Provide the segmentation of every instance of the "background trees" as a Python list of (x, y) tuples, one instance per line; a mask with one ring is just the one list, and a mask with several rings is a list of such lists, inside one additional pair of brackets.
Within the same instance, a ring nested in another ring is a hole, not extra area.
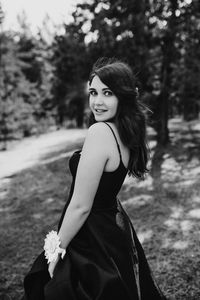
[(86, 82), (88, 73), (86, 48), (84, 40), (85, 36), (80, 27), (76, 26), (76, 24), (65, 25), (65, 34), (61, 36), (56, 36), (54, 40), (53, 47), (53, 52), (52, 63), (55, 67), (54, 74), (54, 78), (52, 88), (53, 96), (53, 107), (56, 107), (57, 113), (57, 125), (62, 126), (66, 118), (73, 119), (73, 117), (76, 121), (76, 125), (79, 127), (83, 126), (83, 121), (85, 101), (85, 82)]
[(33, 36), (30, 31), (25, 17), (20, 19), (22, 30), (18, 32), (7, 32), (3, 30), (3, 12), (1, 8), (1, 23), (2, 29), (0, 34), (1, 60), (1, 76), (0, 83), (1, 87), (0, 112), (0, 139), (5, 141), (10, 138), (18, 138), (47, 130), (51, 126), (67, 126), (70, 120), (74, 120), (74, 126), (80, 127), (84, 125), (84, 114), (87, 109), (86, 84), (89, 72), (94, 61), (101, 56), (115, 56), (128, 62), (132, 67), (136, 75), (142, 100), (148, 104), (153, 111), (151, 122), (157, 132), (157, 141), (164, 146), (169, 141), (168, 124), (168, 118), (178, 114), (187, 120), (198, 118), (200, 89), (199, 84), (200, 70), (200, 5), (198, 1), (182, 0), (161, 0), (157, 1), (131, 0), (119, 1), (107, 0), (101, 1), (93, 0), (78, 4), (73, 14), (73, 22), (69, 24), (63, 24), (64, 32), (51, 37), (51, 43), (46, 42), (42, 35)]
[(32, 134), (39, 133), (48, 128), (54, 122), (53, 111), (49, 112), (46, 104), (51, 100), (52, 72), (53, 66), (50, 64), (48, 55), (51, 55), (51, 50), (45, 42), (44, 40), (32, 36), (27, 29), (28, 25), (22, 22), (22, 30), (19, 32), (7, 32), (3, 30), (3, 17), (2, 19), (2, 29), (0, 35), (1, 62), (0, 75), (0, 138), (3, 142), (2, 148), (5, 149), (7, 140), (21, 138)]

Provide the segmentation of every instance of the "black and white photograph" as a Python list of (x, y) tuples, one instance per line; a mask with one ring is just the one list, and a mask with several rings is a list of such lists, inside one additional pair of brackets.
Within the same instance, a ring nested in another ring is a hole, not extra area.
[(0, 0), (0, 300), (200, 300), (200, 4), (199, 0), (40, 0)]

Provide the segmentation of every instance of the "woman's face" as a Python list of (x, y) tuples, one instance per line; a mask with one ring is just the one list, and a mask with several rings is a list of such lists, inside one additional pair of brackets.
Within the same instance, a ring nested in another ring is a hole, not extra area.
[(91, 110), (94, 115), (96, 121), (104, 121), (108, 120), (112, 118), (116, 115), (118, 104), (118, 100), (116, 96), (113, 93), (100, 79), (96, 74), (93, 79), (89, 88), (89, 105)]

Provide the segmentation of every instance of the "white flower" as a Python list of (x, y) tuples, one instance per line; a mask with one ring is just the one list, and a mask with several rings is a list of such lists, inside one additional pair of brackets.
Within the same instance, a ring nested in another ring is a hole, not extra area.
[(45, 256), (48, 261), (48, 263), (54, 261), (58, 258), (59, 253), (62, 253), (62, 259), (64, 256), (66, 251), (65, 250), (60, 248), (60, 243), (61, 243), (58, 235), (57, 232), (52, 230), (52, 231), (47, 234), (45, 240), (44, 239), (45, 243), (44, 244)]

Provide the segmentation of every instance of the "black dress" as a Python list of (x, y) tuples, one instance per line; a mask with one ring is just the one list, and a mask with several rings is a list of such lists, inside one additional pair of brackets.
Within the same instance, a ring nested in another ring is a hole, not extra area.
[[(117, 195), (124, 181), (127, 171), (122, 161), (120, 148), (116, 137), (111, 127), (106, 123), (112, 131), (116, 140), (121, 162), (115, 171), (109, 172), (104, 171), (101, 177), (91, 211), (87, 219), (79, 231), (69, 244), (64, 259), (58, 262), (55, 269), (53, 279), (49, 276), (47, 263), (43, 252), (38, 256), (29, 272), (25, 277), (24, 282), (24, 287), (25, 293), (23, 299), (30, 300), (121, 300), (155, 300), (166, 299), (161, 292), (154, 280), (146, 259), (141, 245), (137, 237), (130, 220), (119, 201)], [(74, 185), (78, 163), (81, 154), (81, 150), (74, 152), (69, 161), (69, 166), (73, 178), (69, 196), (61, 217), (58, 228), (61, 226), (64, 215), (73, 193)]]

